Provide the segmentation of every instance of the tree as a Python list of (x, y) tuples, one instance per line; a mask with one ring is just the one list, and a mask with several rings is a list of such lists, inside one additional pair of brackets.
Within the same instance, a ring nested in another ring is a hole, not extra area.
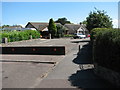
[(87, 22), (85, 19), (82, 23), (81, 21), (80, 24), (85, 24), (86, 26)]
[(49, 20), (49, 23), (48, 30), (51, 35), (52, 39), (53, 38), (55, 37), (57, 32), (57, 28), (52, 18)]
[(54, 22), (58, 23), (62, 23), (60, 24), (65, 25), (66, 23), (71, 24), (71, 22), (69, 20), (68, 22), (66, 18), (60, 18), (56, 21)]
[(23, 27), (20, 25), (14, 24), (16, 25), (12, 25), (12, 26), (17, 27)]
[(9, 27), (11, 26), (9, 25), (3, 25), (2, 28)]
[(86, 18), (86, 23), (87, 21), (86, 26), (89, 31), (89, 32), (94, 28), (112, 28), (113, 27), (112, 23), (112, 19), (108, 16), (104, 10), (102, 11), (98, 10), (95, 8), (96, 11), (90, 12), (89, 16)]
[(56, 24), (57, 30), (57, 37), (63, 37), (64, 35), (65, 30), (66, 30), (64, 26), (58, 24), (57, 26)]

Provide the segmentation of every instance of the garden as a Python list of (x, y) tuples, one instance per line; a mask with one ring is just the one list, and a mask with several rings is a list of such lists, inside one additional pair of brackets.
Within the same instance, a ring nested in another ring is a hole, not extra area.
[(40, 33), (38, 31), (30, 30), (25, 30), (23, 31), (0, 31), (0, 43), (1, 43), (3, 38), (7, 38), (9, 43), (10, 42), (25, 40), (29, 40), (32, 36), (32, 39), (40, 38)]

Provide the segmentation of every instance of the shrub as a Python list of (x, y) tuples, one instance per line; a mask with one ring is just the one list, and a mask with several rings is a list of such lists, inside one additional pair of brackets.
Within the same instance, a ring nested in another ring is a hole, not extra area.
[(99, 34), (103, 32), (101, 31), (110, 30), (112, 29), (110, 28), (95, 28), (91, 31), (90, 35), (91, 34), (90, 38), (92, 43), (94, 41), (97, 34), (98, 32)]
[(63, 36), (65, 37), (73, 37), (75, 35), (67, 34), (65, 35)]
[[(93, 54), (94, 58), (94, 61), (98, 63), (100, 65), (113, 70), (116, 71), (120, 72), (120, 64), (119, 66), (120, 62), (120, 30), (118, 29), (94, 29), (92, 33), (91, 39), (96, 41), (94, 41), (94, 47), (93, 45), (94, 49), (94, 56)], [(94, 32), (96, 33), (93, 33)]]
[(7, 31), (0, 32), (1, 38), (1, 39), (6, 37), (7, 39), (8, 37), (8, 42), (12, 42), (17, 41), (26, 40), (30, 39), (31, 34), (34, 40), (35, 39), (40, 37), (40, 33), (38, 31), (26, 30), (24, 31), (13, 31), (5, 32)]

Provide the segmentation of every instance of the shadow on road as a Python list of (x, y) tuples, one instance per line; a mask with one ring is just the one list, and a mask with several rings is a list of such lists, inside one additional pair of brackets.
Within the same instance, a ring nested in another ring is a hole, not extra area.
[(92, 58), (92, 45), (91, 47), (90, 43), (89, 43), (85, 45), (81, 48), (80, 52), (77, 53), (77, 57), (73, 60), (73, 63), (78, 64), (80, 66), (80, 70), (77, 70), (76, 73), (73, 74), (69, 77), (68, 81), (70, 81), (71, 85), (76, 87), (79, 88), (80, 88), (85, 90), (89, 88), (94, 88), (98, 89), (101, 88), (112, 88), (113, 86), (111, 84), (104, 80), (96, 76), (93, 71), (94, 68)]
[(92, 57), (92, 47), (89, 42), (88, 44), (84, 45), (77, 54), (77, 57), (72, 61), (76, 64), (93, 64)]

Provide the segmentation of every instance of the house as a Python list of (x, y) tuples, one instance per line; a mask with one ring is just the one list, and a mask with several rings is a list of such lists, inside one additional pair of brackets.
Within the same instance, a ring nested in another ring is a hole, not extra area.
[[(34, 28), (41, 33), (42, 37), (47, 37), (47, 39), (49, 35), (48, 28), (49, 23), (37, 22), (28, 22), (28, 24), (24, 27), (27, 28)], [(63, 26), (59, 23), (55, 23), (57, 27), (58, 26)]]
[(34, 28), (41, 33), (42, 37), (48, 37), (49, 33), (48, 32), (48, 28), (47, 28), (49, 24), (47, 23), (35, 22), (28, 22), (26, 26), (24, 27), (27, 28)]
[[(88, 30), (87, 30), (85, 25), (81, 24), (65, 24), (64, 26), (59, 23), (54, 23), (57, 25), (55, 26), (60, 26), (64, 27), (65, 31), (64, 33), (66, 34), (70, 34), (79, 33), (86, 34), (87, 35), (88, 34)], [(38, 31), (40, 32), (43, 37), (48, 37), (49, 36), (48, 27), (49, 23), (35, 22), (28, 22), (26, 26), (24, 27), (27, 28), (34, 28)]]
[(34, 22), (28, 22), (28, 24), (24, 27), (27, 28), (34, 28), (39, 31), (48, 31), (47, 27), (48, 27), (49, 24), (47, 23)]
[(85, 25), (83, 24), (67, 24), (63, 25), (67, 28), (66, 32), (67, 30), (66, 34), (70, 34), (79, 33), (87, 35), (89, 33)]
[(1, 30), (21, 30), (22, 28), (22, 26), (7, 26), (9, 27), (5, 27)]
[[(39, 31), (41, 32), (46, 31), (48, 31), (48, 27), (49, 23), (36, 22), (28, 22), (28, 24), (24, 27), (27, 28), (34, 28)], [(62, 26), (60, 23), (54, 23), (57, 25)]]

